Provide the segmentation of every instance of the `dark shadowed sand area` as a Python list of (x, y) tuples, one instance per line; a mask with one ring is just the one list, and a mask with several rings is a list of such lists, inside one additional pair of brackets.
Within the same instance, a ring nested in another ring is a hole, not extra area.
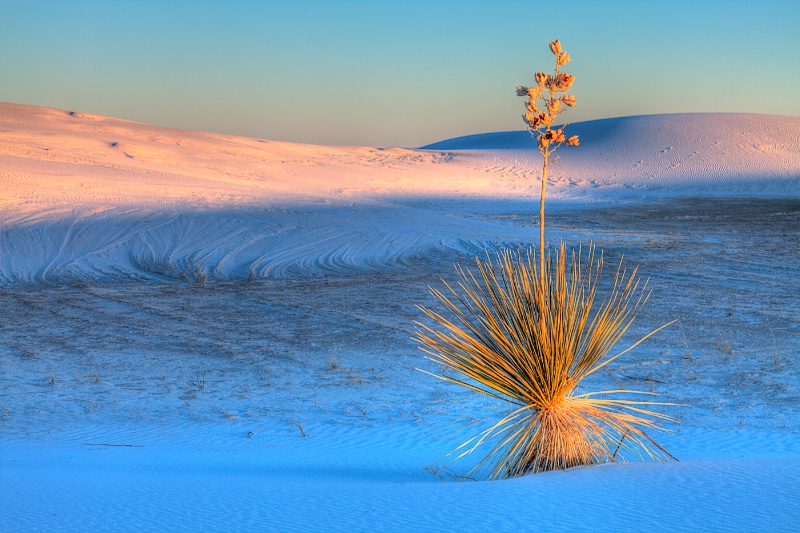
[[(185, 420), (247, 419), (268, 414), (289, 426), (298, 416), (361, 425), (369, 418), (412, 418), (435, 414), (457, 415), (463, 407), (451, 400), (472, 397), (412, 370), (431, 367), (409, 337), (421, 315), (414, 305), (433, 304), (426, 287), (440, 279), (455, 280), (452, 262), (472, 263), (467, 254), (438, 250), (410, 262), (406, 267), (296, 280), (190, 283), (171, 281), (5, 288), (0, 293), (5, 333), (0, 348), (5, 362), (0, 382), (3, 397), (16, 397), (17, 410), (3, 407), (3, 431), (8, 436), (135, 420), (172, 424)], [(689, 425), (699, 413), (706, 424), (725, 426), (735, 422), (767, 427), (800, 425), (799, 320), (800, 202), (795, 200), (679, 199), (637, 206), (563, 211), (550, 217), (550, 231), (604, 248), (608, 278), (622, 253), (628, 267), (638, 264), (654, 293), (632, 330), (640, 335), (676, 318), (680, 321), (626, 356), (598, 379), (607, 384), (654, 391), (688, 405), (672, 413)], [(486, 218), (524, 225), (527, 216), (499, 215)]]

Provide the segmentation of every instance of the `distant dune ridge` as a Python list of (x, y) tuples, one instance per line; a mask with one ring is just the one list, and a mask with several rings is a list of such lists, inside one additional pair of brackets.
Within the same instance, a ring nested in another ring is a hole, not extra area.
[[(569, 132), (581, 136), (581, 150), (564, 156), (555, 171), (583, 184), (595, 181), (602, 185), (620, 184), (635, 187), (669, 187), (681, 182), (695, 182), (701, 189), (710, 183), (729, 182), (755, 182), (773, 179), (788, 179), (796, 185), (800, 172), (800, 117), (725, 113), (698, 113), (636, 116), (607, 119), (571, 124)], [(424, 148), (438, 150), (503, 151), (508, 158), (511, 152), (530, 152), (531, 138), (526, 131), (482, 134), (457, 138), (432, 144)]]
[[(432, 247), (474, 250), (492, 242), (522, 242), (532, 237), (529, 228), (502, 226), (466, 216), (476, 209), (501, 209), (505, 202), (538, 199), (538, 154), (527, 132), (490, 133), (447, 140), (418, 149), (316, 146), (166, 128), (65, 110), (2, 103), (0, 113), (0, 284), (124, 278), (239, 278), (323, 273), (400, 264)], [(800, 117), (738, 114), (678, 114), (617, 118), (570, 124), (570, 132), (581, 136), (581, 150), (565, 153), (553, 168), (551, 198), (584, 202), (615, 202), (679, 196), (756, 196), (797, 198), (800, 194)], [(452, 216), (454, 203), (463, 202), (459, 216)]]

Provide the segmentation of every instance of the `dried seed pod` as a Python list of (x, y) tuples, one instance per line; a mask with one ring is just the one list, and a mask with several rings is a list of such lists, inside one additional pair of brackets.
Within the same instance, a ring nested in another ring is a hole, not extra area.
[(550, 41), (550, 48), (553, 53), (558, 56), (561, 53), (562, 49), (561, 44), (559, 40), (554, 40), (556, 41)]
[(567, 73), (561, 73), (555, 81), (554, 84), (555, 90), (562, 91), (568, 91), (575, 80), (575, 76), (571, 75)]
[(561, 101), (566, 105), (570, 107), (574, 107), (576, 102), (576, 97), (573, 95), (566, 95), (562, 97), (561, 96)]
[(579, 146), (579, 137), (577, 135), (569, 137), (566, 141), (566, 144), (570, 146)]
[(523, 119), (528, 126), (533, 129), (537, 129), (541, 125), (541, 121), (539, 115), (531, 113), (526, 113), (523, 117)]

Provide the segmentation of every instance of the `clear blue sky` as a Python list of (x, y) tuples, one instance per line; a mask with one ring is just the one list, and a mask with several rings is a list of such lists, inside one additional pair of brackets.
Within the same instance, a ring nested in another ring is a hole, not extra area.
[(299, 142), (383, 146), (417, 146), (460, 135), (522, 128), (523, 99), (515, 96), (515, 85), (533, 84), (533, 72), (552, 68), (548, 39), (559, 38), (574, 59), (567, 70), (578, 77), (573, 88), (579, 104), (563, 116), (571, 122), (616, 116), (676, 112), (746, 112), (800, 115), (800, 0), (631, 1), (312, 1), (96, 0), (92, 1), (2, 0), (0, 4), (0, 101), (57, 107), (169, 126)]

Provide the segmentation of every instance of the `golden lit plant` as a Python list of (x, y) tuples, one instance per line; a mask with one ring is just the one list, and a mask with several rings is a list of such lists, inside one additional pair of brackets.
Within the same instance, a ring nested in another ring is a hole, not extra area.
[(561, 104), (574, 106), (574, 96), (566, 95), (575, 77), (559, 71), (570, 59), (557, 40), (549, 44), (557, 59), (554, 74), (536, 73), (537, 87), (517, 87), (517, 94), (528, 96), (525, 119), (544, 159), (540, 213), (540, 249), (523, 252), (501, 251), (495, 259), (477, 260), (477, 273), (457, 266), (461, 280), (455, 288), (445, 282), (445, 291), (430, 289), (445, 309), (441, 312), (421, 307), (438, 328), (422, 324), (415, 337), (432, 359), (459, 377), (435, 376), (510, 404), (510, 413), (454, 450), (459, 458), (471, 453), (483, 444), (492, 445), (488, 453), (468, 475), (487, 471), (490, 479), (513, 477), (529, 473), (620, 460), (626, 456), (650, 457), (659, 461), (673, 457), (645, 432), (651, 429), (662, 429), (659, 424), (670, 417), (648, 409), (655, 403), (634, 399), (648, 393), (621, 389), (579, 393), (580, 382), (663, 328), (658, 328), (614, 356), (611, 351), (629, 327), (649, 296), (646, 283), (620, 265), (604, 296), (597, 293), (604, 260), (590, 247), (584, 257), (581, 248), (568, 254), (564, 244), (549, 252), (544, 243), (544, 199), (549, 158), (562, 143), (578, 146), (578, 137), (564, 138), (564, 127), (552, 129), (553, 120), (562, 110)]

